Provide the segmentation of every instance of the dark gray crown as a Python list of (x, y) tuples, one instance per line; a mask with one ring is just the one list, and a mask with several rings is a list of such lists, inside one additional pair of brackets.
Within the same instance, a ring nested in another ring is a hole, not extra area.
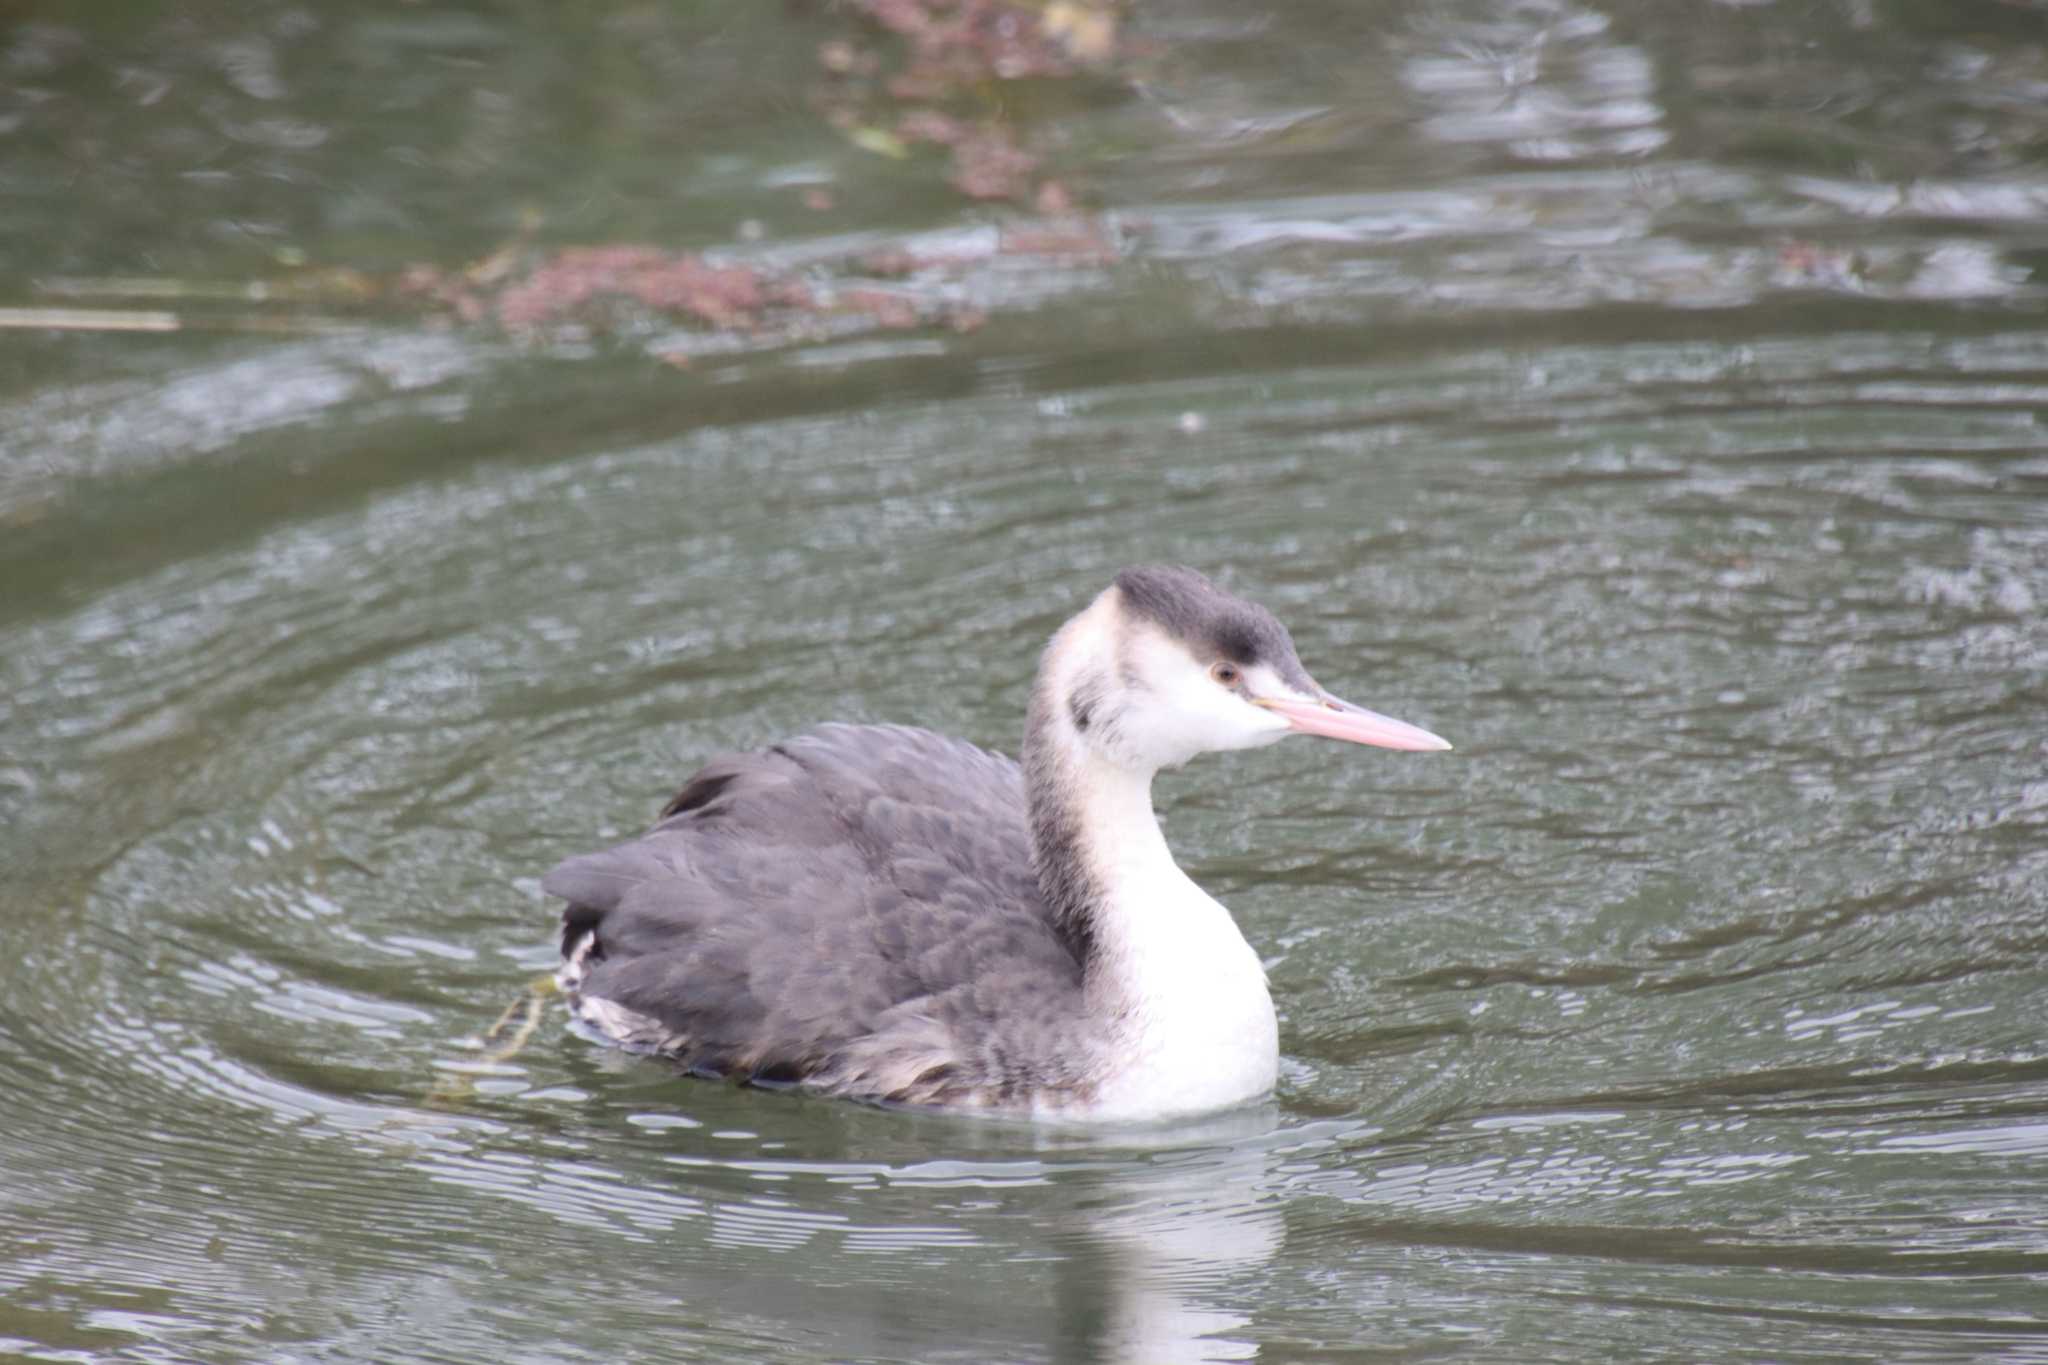
[(1177, 565), (1127, 567), (1114, 580), (1128, 609), (1136, 616), (1154, 623), (1188, 646), (1197, 656), (1227, 659), (1242, 665), (1261, 663), (1273, 668), (1288, 684), (1308, 692), (1315, 688), (1299, 660), (1289, 632), (1268, 609), (1219, 589), (1197, 571)]

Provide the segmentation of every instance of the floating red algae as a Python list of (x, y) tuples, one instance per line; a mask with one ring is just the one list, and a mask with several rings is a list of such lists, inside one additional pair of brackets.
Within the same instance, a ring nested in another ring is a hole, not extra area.
[(428, 264), (416, 264), (406, 268), (396, 280), (394, 293), (401, 298), (423, 299), (441, 306), (463, 323), (472, 324), (482, 321), (486, 312), (486, 304), (482, 297), (469, 287), (463, 275), (446, 271)]
[(913, 300), (903, 295), (880, 289), (868, 288), (850, 288), (839, 291), (837, 299), (845, 309), (864, 314), (880, 327), (893, 330), (905, 330), (919, 326), (926, 320), (923, 313)]
[(934, 258), (920, 255), (904, 247), (892, 246), (877, 249), (861, 255), (855, 263), (860, 271), (871, 276), (881, 278), (905, 278), (934, 263)]
[[(1113, 60), (1121, 50), (1115, 6), (1096, 0), (861, 0), (848, 0), (847, 7), (908, 42), (911, 60), (894, 83), (908, 88), (897, 90), (902, 98), (927, 98), (990, 79), (1057, 78), (1073, 75), (1076, 62), (1093, 65)], [(829, 69), (843, 72), (868, 69), (866, 56), (848, 43), (830, 44), (820, 53)]]
[(853, 0), (852, 8), (906, 40), (912, 49), (909, 63), (889, 81), (890, 92), (901, 99), (937, 99), (991, 78), (1063, 77), (1073, 73), (1068, 46), (1048, 30), (1039, 9), (1009, 0)]
[(1000, 253), (1012, 257), (1031, 256), (1053, 259), (1075, 264), (1105, 265), (1116, 260), (1122, 254), (1098, 221), (1082, 218), (1065, 218), (1030, 224), (1010, 224), (1001, 231)]
[(930, 108), (916, 108), (905, 113), (898, 121), (894, 134), (904, 144), (927, 143), (946, 146), (952, 151), (949, 182), (971, 198), (1026, 200), (1033, 197), (1032, 175), (1041, 161), (1021, 146), (1012, 132), (995, 123), (972, 128), (958, 119)]
[(1038, 157), (1024, 150), (1007, 131), (993, 128), (974, 133), (953, 144), (953, 161), (949, 182), (969, 197), (980, 199), (1006, 199), (1023, 200), (1032, 197), (1032, 175), (1040, 163)]
[(803, 303), (787, 283), (766, 281), (761, 271), (742, 265), (716, 266), (693, 254), (640, 245), (565, 247), (547, 258), (524, 279), (504, 290), (497, 299), (496, 316), (507, 329), (529, 328), (568, 318), (598, 299), (609, 297), (630, 301), (657, 312), (692, 316), (717, 329), (753, 325), (770, 303)]
[(906, 143), (922, 142), (950, 146), (959, 141), (965, 134), (965, 129), (959, 120), (938, 111), (927, 108), (918, 108), (906, 112), (897, 123), (896, 136)]
[[(406, 268), (393, 283), (395, 296), (422, 300), (469, 324), (493, 318), (508, 332), (530, 334), (565, 323), (605, 331), (630, 318), (634, 307), (658, 316), (690, 318), (719, 333), (752, 333), (771, 343), (776, 336), (814, 334), (818, 319), (833, 315), (891, 331), (936, 324), (971, 332), (987, 320), (981, 310), (946, 304), (912, 290), (858, 282), (859, 276), (902, 278), (925, 270), (958, 268), (970, 263), (951, 256), (920, 256), (898, 247), (841, 262), (848, 278), (820, 295), (805, 278), (742, 264), (712, 264), (698, 254), (643, 245), (568, 246), (547, 253), (515, 252), (533, 263), (524, 273), (497, 252), (485, 262), (455, 270), (420, 264)], [(687, 364), (688, 349), (671, 346), (657, 357), (680, 368)]]
[[(1111, 5), (1078, 0), (1025, 3), (1021, 0), (848, 0), (847, 7), (902, 40), (908, 50), (890, 64), (849, 40), (822, 44), (818, 63), (840, 81), (819, 103), (826, 119), (863, 146), (901, 157), (906, 146), (922, 143), (946, 146), (952, 151), (948, 182), (970, 198), (1034, 203), (1041, 188), (1034, 182), (1041, 160), (1006, 122), (990, 88), (994, 83), (1027, 78), (1055, 79), (1074, 76), (1080, 67), (1104, 64), (1119, 54), (1117, 18)], [(872, 117), (877, 98), (910, 105), (894, 119)], [(984, 115), (976, 120), (934, 106), (981, 105)]]

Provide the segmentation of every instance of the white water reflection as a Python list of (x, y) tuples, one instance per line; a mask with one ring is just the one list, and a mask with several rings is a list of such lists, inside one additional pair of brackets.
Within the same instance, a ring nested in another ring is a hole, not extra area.
[(1972, 1154), (2039, 1159), (2048, 1156), (2048, 1123), (2021, 1123), (2015, 1124), (1951, 1130), (1937, 1133), (1904, 1135), (1881, 1139), (1879, 1148), (1888, 1151), (1905, 1151), (1935, 1154)]
[(1426, 113), (1420, 126), (1429, 137), (1452, 143), (1496, 143), (1520, 160), (1553, 162), (1603, 156), (1635, 156), (1655, 151), (1668, 141), (1657, 91), (1655, 65), (1643, 49), (1613, 38), (1609, 16), (1589, 7), (1552, 0), (1506, 0), (1502, 3), (1443, 6), (1416, 24), (1422, 50), (1404, 58), (1400, 75)]
[[(492, 1151), (421, 1153), (430, 1182), (515, 1202), (576, 1228), (658, 1246), (674, 1293), (692, 1300), (721, 1294), (720, 1257), (744, 1256), (754, 1293), (786, 1294), (779, 1312), (787, 1331), (808, 1331), (803, 1287), (833, 1280), (865, 1262), (879, 1314), (919, 1323), (917, 1358), (927, 1358), (956, 1315), (938, 1305), (977, 1300), (984, 1271), (1011, 1261), (1011, 1275), (1050, 1271), (1084, 1307), (1073, 1321), (1040, 1318), (1031, 1333), (1083, 1343), (1088, 1359), (1131, 1362), (1247, 1360), (1259, 1355), (1255, 1332), (1260, 1273), (1283, 1245), (1285, 1226), (1264, 1142), (1133, 1155), (1081, 1146), (1081, 1134), (1052, 1135), (1049, 1156), (969, 1161), (951, 1158), (898, 1163), (776, 1158), (762, 1149), (781, 1144), (748, 1140), (753, 1155), (720, 1156), (715, 1134), (691, 1135), (697, 1122), (633, 1124), (649, 1147), (677, 1141), (694, 1149), (665, 1156), (615, 1142), (576, 1161)], [(995, 1355), (1037, 1357), (1049, 1344), (1015, 1336)], [(644, 1164), (648, 1156), (671, 1167), (676, 1178), (662, 1179)], [(1020, 1127), (1009, 1135), (1030, 1145), (1048, 1137)], [(1019, 1197), (1030, 1198), (1034, 1222), (1020, 1223)], [(978, 1330), (1020, 1330), (999, 1318)], [(792, 1105), (794, 1099), (756, 1096), (763, 1105)]]
[(364, 328), (345, 335), (290, 341), (197, 363), (150, 379), (91, 379), (72, 386), (52, 387), (15, 401), (0, 401), (0, 498), (23, 503), (55, 495), (64, 479), (128, 477), (226, 451), (247, 438), (306, 426), (346, 408), (355, 421), (422, 413), (444, 420), (459, 418), (465, 409), (459, 381), (473, 377), (503, 353), (494, 345), (443, 333)]

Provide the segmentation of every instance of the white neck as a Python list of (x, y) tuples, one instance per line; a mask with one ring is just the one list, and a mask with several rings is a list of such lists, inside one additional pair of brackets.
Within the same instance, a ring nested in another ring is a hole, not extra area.
[(1098, 1089), (1096, 1117), (1146, 1118), (1220, 1108), (1264, 1095), (1274, 1084), (1277, 1067), (1277, 1025), (1262, 965), (1225, 907), (1202, 890), (1176, 864), (1153, 811), (1149, 773), (1131, 773), (1093, 756), (1070, 754), (1073, 810), (1081, 835), (1079, 850), (1099, 895), (1086, 978), (1087, 1009), (1108, 1029), (1108, 1073)]

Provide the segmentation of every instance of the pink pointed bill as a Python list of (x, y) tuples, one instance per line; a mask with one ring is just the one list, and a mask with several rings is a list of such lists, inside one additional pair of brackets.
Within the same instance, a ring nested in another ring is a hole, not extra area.
[(1322, 701), (1307, 701), (1278, 697), (1258, 697), (1255, 703), (1283, 717), (1295, 732), (1399, 750), (1416, 751), (1450, 750), (1450, 743), (1427, 730), (1326, 695)]

